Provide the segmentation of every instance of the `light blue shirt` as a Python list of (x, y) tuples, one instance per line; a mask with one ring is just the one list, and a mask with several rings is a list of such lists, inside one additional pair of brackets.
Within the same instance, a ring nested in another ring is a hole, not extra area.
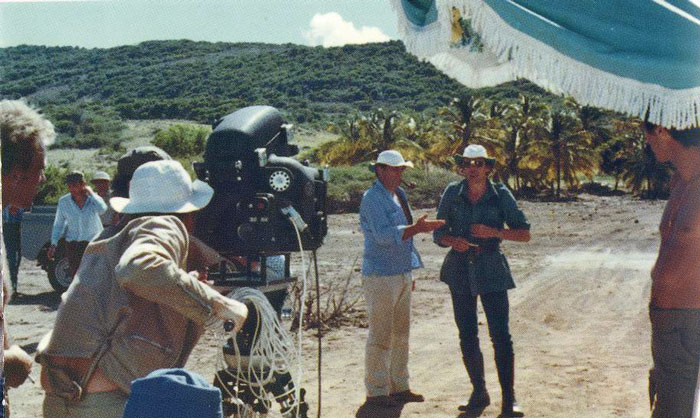
[[(413, 244), (413, 238), (402, 240), (403, 232), (409, 225), (405, 214), (401, 206), (394, 197), (378, 180), (363, 196), (360, 208), (360, 222), (364, 235), (364, 252), (362, 270), (363, 275), (389, 276), (407, 273), (414, 269), (423, 267), (420, 257)], [(396, 193), (408, 204), (405, 193), (401, 188), (397, 188)]]
[(88, 196), (82, 208), (77, 205), (69, 193), (61, 197), (59, 200), (51, 238), (51, 244), (56, 246), (61, 237), (65, 237), (66, 241), (90, 241), (102, 232), (103, 228), (100, 215), (107, 210), (107, 206), (101, 197), (93, 193)]

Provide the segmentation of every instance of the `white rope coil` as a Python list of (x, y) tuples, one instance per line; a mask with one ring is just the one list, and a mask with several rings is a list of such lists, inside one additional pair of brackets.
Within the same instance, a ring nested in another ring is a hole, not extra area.
[[(290, 334), (281, 326), (276, 312), (262, 292), (256, 289), (244, 287), (231, 292), (227, 297), (246, 303), (252, 303), (258, 316), (256, 329), (251, 341), (250, 353), (244, 361), (234, 335), (232, 339), (235, 353), (235, 364), (226, 360), (222, 350), (219, 360), (218, 370), (232, 378), (234, 382), (242, 383), (248, 386), (255, 397), (262, 402), (273, 398), (278, 402), (284, 399), (286, 402), (285, 409), (296, 412), (298, 417), (301, 405), (302, 369), (302, 347), (304, 311), (307, 289), (306, 261), (299, 229), (292, 221), (300, 248), (302, 267), (302, 290), (300, 301), (298, 343), (296, 348)], [(272, 381), (275, 376), (288, 374), (292, 377), (293, 389), (274, 395), (264, 390), (264, 386)], [(230, 392), (224, 382), (220, 382), (230, 398), (237, 399), (236, 394)], [(252, 411), (247, 407), (241, 416), (249, 416)], [(294, 401), (289, 402), (291, 393)], [(296, 366), (296, 373), (292, 373), (294, 366)], [(217, 379), (221, 379), (217, 373)]]
[[(265, 391), (264, 386), (272, 381), (275, 375), (283, 375), (289, 373), (295, 383), (294, 389), (274, 396), (275, 401), (286, 398), (294, 392), (294, 401), (289, 405), (290, 409), (299, 407), (300, 399), (298, 391), (298, 377), (293, 376), (292, 370), (294, 365), (298, 364), (299, 354), (296, 350), (290, 334), (281, 326), (276, 313), (263, 293), (256, 289), (250, 288), (240, 288), (227, 296), (243, 303), (248, 302), (254, 304), (258, 325), (252, 338), (249, 357), (241, 355), (240, 350), (233, 337), (233, 347), (235, 351), (235, 364), (226, 361), (222, 352), (219, 369), (237, 382), (247, 385), (255, 397), (261, 401), (271, 400), (272, 394)], [(236, 394), (228, 392), (229, 397), (236, 398)], [(228, 388), (221, 382), (227, 393)]]

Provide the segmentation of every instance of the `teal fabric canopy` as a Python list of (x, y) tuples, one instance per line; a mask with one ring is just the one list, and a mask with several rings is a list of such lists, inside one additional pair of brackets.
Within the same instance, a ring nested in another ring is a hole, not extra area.
[[(582, 104), (606, 108), (643, 118), (649, 110), (649, 121), (668, 127), (685, 128), (700, 126), (700, 0), (393, 0), (399, 23), (399, 29), (408, 51), (431, 62), (444, 72), (471, 87), (480, 87), (524, 77), (554, 92), (571, 96)], [(483, 48), (451, 42), (454, 11), (470, 22)]]

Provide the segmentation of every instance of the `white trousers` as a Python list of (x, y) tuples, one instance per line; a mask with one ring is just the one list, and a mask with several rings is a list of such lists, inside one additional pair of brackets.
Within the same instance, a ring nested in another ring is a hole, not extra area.
[(363, 276), (363, 287), (367, 306), (369, 330), (366, 347), (365, 366), (365, 383), (368, 396), (381, 396), (409, 389), (409, 382), (408, 363), (412, 276), (410, 272), (392, 276)]

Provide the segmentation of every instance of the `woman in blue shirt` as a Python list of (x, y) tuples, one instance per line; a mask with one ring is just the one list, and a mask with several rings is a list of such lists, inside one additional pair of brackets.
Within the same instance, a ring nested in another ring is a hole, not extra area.
[(461, 156), (455, 156), (459, 173), (465, 180), (449, 184), (442, 195), (438, 210), (437, 218), (446, 220), (446, 224), (434, 232), (434, 240), (438, 245), (451, 248), (444, 261), (440, 275), (441, 280), (449, 285), (464, 363), (473, 386), (473, 391), (466, 406), (460, 406), (460, 410), (485, 408), (490, 402), (484, 379), (484, 365), (478, 337), (477, 296), (481, 299), (488, 323), (489, 333), (494, 347), (496, 364), (502, 391), (502, 417), (520, 417), (525, 416), (514, 398), (514, 362), (513, 347), (508, 325), (509, 307), (507, 290), (515, 287), (507, 261), (498, 246), (502, 240), (525, 242), (530, 240), (530, 225), (508, 188), (502, 184), (494, 184), (488, 177), (495, 162), (494, 158), (489, 158), (485, 148), (479, 145), (469, 145)]

